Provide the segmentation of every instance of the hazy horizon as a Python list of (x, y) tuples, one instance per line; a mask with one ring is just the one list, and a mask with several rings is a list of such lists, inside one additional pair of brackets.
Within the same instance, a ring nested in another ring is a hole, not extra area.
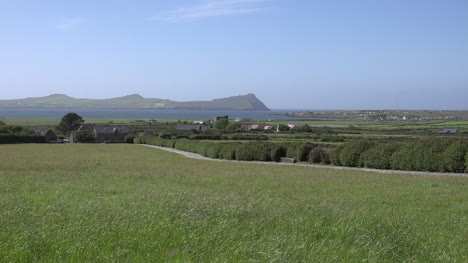
[(107, 1), (90, 1), (68, 2), (48, 0), (38, 2), (0, 0), (0, 31), (2, 38), (0, 73), (1, 100), (64, 94), (76, 98), (102, 99), (137, 94), (147, 98), (159, 98), (177, 101), (200, 101), (253, 93), (271, 109), (335, 109), (468, 110), (468, 2), (463, 0), (416, 0), (412, 1), (394, 0), (321, 1), (245, 0)]

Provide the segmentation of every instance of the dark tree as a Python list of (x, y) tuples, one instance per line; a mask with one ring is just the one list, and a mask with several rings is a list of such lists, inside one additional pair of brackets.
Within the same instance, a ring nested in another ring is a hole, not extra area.
[(0, 119), (0, 126), (5, 126), (6, 124), (2, 121)]
[(90, 143), (95, 142), (94, 133), (88, 130), (83, 130), (78, 132), (76, 137), (78, 142), (81, 143)]
[(305, 133), (311, 133), (312, 131), (311, 127), (307, 124), (306, 124), (298, 129), (300, 130), (298, 131)]
[(83, 118), (75, 113), (67, 113), (61, 120), (61, 121), (57, 127), (57, 131), (58, 130), (64, 134), (68, 134), (73, 130), (75, 130), (79, 128), (84, 122)]
[(231, 122), (233, 123), (229, 123), (229, 124), (226, 128), (227, 130), (234, 131), (241, 129), (241, 123), (237, 122)]
[(9, 126), (4, 126), (0, 128), (0, 133), (3, 134), (21, 134), (19, 133), (25, 134), (29, 134), (30, 130), (26, 129), (21, 126), (15, 125), (7, 125)]
[(229, 125), (229, 121), (228, 120), (223, 118), (224, 119), (220, 119), (216, 121), (213, 125), (214, 128), (219, 129), (227, 129), (225, 128)]
[(281, 131), (288, 131), (290, 130), (289, 126), (288, 126), (284, 124), (279, 124), (278, 126), (278, 130)]

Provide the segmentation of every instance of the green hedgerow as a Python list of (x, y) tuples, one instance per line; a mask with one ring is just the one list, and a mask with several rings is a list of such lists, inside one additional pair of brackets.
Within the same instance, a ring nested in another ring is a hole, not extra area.
[(281, 161), (281, 157), (285, 157), (286, 155), (287, 147), (283, 145), (279, 144), (275, 144), (271, 146), (271, 149), (270, 158), (272, 161), (279, 162)]
[(304, 143), (293, 143), (288, 146), (286, 154), (286, 157), (295, 159), (295, 160), (299, 162), (308, 161), (308, 157), (311, 150), (317, 146), (316, 144)]
[(219, 143), (210, 143), (208, 148), (207, 149), (207, 157), (214, 158), (218, 158), (220, 157), (219, 154), (221, 150), (223, 147), (223, 145)]
[(339, 158), (340, 162), (343, 166), (354, 167), (363, 167), (364, 163), (361, 155), (368, 150), (376, 146), (376, 142), (364, 141), (354, 141), (345, 145), (340, 154)]
[(466, 158), (468, 146), (466, 143), (454, 143), (448, 147), (443, 154), (443, 171), (445, 172), (449, 172), (462, 173), (465, 171), (466, 167), (465, 161), (466, 162)]
[(235, 160), (236, 158), (236, 151), (240, 144), (238, 143), (230, 143), (226, 144), (222, 144), (222, 147), (219, 153), (219, 158), (221, 158), (227, 160)]
[(331, 163), (332, 164), (336, 166), (341, 166), (340, 158), (339, 157), (341, 153), (345, 146), (346, 145), (341, 145), (331, 151), (330, 155), (330, 159)]
[(310, 151), (308, 161), (312, 163), (318, 163), (329, 164), (330, 162), (330, 150), (329, 148), (321, 147), (317, 147)]
[(467, 153), (465, 157), (465, 172), (468, 172), (468, 150)]
[(401, 144), (395, 143), (389, 143), (387, 144), (380, 144), (377, 146), (368, 150), (368, 151), (364, 152), (362, 158), (363, 158), (364, 166), (369, 168), (380, 169), (391, 169), (391, 160), (392, 156), (401, 146)]
[(237, 148), (236, 153), (236, 159), (239, 160), (248, 161), (252, 161), (256, 160), (255, 151), (255, 145), (251, 143), (243, 143)]

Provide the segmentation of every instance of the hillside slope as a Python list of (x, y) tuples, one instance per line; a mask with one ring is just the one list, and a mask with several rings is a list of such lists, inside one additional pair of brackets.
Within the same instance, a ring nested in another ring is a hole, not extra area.
[(151, 98), (144, 98), (137, 94), (114, 98), (106, 99), (80, 99), (74, 98), (61, 94), (54, 94), (44, 97), (40, 97), (20, 99), (10, 100), (0, 100), (0, 108), (99, 108), (103, 109), (116, 108), (143, 109), (182, 109), (205, 110), (242, 110), (265, 111), (269, 111), (268, 107), (253, 94), (243, 95), (217, 99), (209, 101), (198, 101), (178, 102), (165, 99)]

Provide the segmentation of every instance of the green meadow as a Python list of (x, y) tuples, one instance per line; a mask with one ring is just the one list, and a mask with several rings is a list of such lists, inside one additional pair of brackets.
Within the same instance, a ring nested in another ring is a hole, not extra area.
[(135, 145), (0, 145), (0, 262), (363, 262), (468, 262), (468, 178), (441, 176), (416, 176), (315, 168), (246, 163), (214, 162), (189, 159), (176, 154)]

